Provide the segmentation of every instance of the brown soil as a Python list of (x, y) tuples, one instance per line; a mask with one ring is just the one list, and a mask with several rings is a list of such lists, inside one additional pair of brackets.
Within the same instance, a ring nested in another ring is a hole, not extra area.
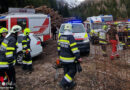
[[(73, 89), (76, 90), (130, 90), (130, 65), (128, 64), (128, 60), (130, 59), (128, 55), (129, 55), (128, 51), (130, 52), (129, 50), (126, 50), (119, 53), (121, 54), (125, 52), (126, 54), (122, 57), (120, 59), (116, 59), (112, 61), (107, 57), (103, 58), (101, 52), (99, 52), (100, 48), (99, 47), (101, 46), (91, 46), (91, 52), (89, 56), (88, 57), (85, 55), (82, 56), (83, 62), (81, 65), (82, 65), (83, 70), (81, 73), (77, 73), (75, 77), (75, 81), (77, 82), (77, 86)], [(20, 66), (16, 66), (17, 87), (17, 90), (62, 90), (58, 85), (59, 82), (63, 76), (63, 71), (61, 68), (59, 71), (59, 77), (55, 82), (54, 79), (55, 74), (56, 70), (53, 67), (54, 63), (57, 58), (56, 41), (50, 40), (47, 42), (43, 52), (40, 56), (33, 58), (33, 62), (34, 72), (30, 73), (32, 74), (27, 74), (24, 72), (22, 70)], [(111, 49), (107, 50), (110, 51), (110, 50)]]

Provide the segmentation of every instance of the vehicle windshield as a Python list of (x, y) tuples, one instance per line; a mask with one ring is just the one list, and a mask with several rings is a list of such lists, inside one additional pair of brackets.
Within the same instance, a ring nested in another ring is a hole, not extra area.
[(102, 29), (102, 24), (100, 23), (93, 23), (92, 25), (92, 29)]
[[(72, 33), (84, 33), (85, 31), (84, 26), (81, 24), (72, 24)], [(64, 28), (65, 25), (63, 24), (62, 26), (61, 24), (60, 33), (63, 33), (65, 31)]]

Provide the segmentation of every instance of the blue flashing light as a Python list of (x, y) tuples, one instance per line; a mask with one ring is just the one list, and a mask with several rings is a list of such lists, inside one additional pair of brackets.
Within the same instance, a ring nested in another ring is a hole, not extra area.
[(0, 19), (2, 19), (6, 17), (7, 16), (1, 16)]
[(82, 23), (82, 21), (80, 20), (71, 20), (66, 23)]
[(111, 16), (113, 15), (108, 15)]
[(130, 19), (128, 19), (128, 22), (130, 22)]

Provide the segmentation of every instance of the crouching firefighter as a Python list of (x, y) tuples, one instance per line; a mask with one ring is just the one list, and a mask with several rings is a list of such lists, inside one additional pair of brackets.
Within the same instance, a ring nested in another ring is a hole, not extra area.
[(31, 51), (30, 46), (30, 44), (31, 40), (29, 36), (30, 30), (29, 28), (25, 28), (24, 31), (24, 37), (22, 43), (23, 51), (24, 55), (22, 63), (23, 63), (22, 68), (23, 70), (27, 70), (26, 71), (31, 73), (33, 69), (32, 66), (32, 60), (30, 52)]
[[(78, 67), (79, 72), (80, 72), (82, 68), (81, 67), (79, 63), (80, 62), (81, 62), (80, 54), (79, 50), (77, 46), (77, 44), (72, 34), (72, 25), (67, 23), (66, 25), (65, 23), (64, 30), (65, 30), (63, 34), (64, 35), (59, 36), (58, 45), (58, 53), (60, 61), (60, 62), (62, 65), (64, 72), (64, 76), (61, 81), (59, 85), (60, 85), (61, 89), (62, 87), (63, 89), (64, 90), (70, 89), (69, 90), (75, 86), (76, 84), (73, 80), (74, 77), (77, 71), (77, 65)], [(80, 67), (80, 71), (79, 69)]]
[(9, 84), (6, 86), (9, 86), (9, 90), (13, 90), (15, 89), (16, 79), (15, 74), (15, 70), (14, 66), (16, 61), (16, 57), (17, 43), (18, 45), (17, 41), (17, 37), (19, 33), (17, 33), (21, 31), (21, 27), (18, 25), (14, 25), (16, 26), (13, 26), (9, 34), (7, 34), (7, 35), (1, 44), (0, 49), (0, 69), (3, 69), (3, 72), (6, 72), (9, 79)]

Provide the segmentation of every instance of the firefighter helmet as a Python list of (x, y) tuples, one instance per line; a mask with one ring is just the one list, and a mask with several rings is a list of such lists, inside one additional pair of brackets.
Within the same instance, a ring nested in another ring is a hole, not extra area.
[(22, 30), (21, 26), (17, 25), (14, 25), (11, 30), (10, 33), (14, 33), (19, 32)]
[(24, 35), (30, 35), (28, 34), (32, 31), (28, 28), (25, 28), (24, 31)]
[(0, 30), (0, 33), (8, 33), (8, 32), (7, 28), (2, 27)]
[(107, 25), (103, 25), (103, 29), (105, 30), (109, 27)]
[(72, 25), (70, 23), (66, 23), (68, 24), (65, 24), (64, 29), (65, 30), (72, 30)]

